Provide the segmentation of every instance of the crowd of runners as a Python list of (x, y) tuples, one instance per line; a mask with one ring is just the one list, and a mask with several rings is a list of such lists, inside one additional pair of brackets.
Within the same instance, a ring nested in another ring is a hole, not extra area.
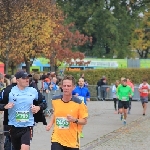
[[(134, 96), (134, 85), (131, 80), (132, 79), (122, 77), (120, 80), (116, 80), (114, 85), (112, 87), (111, 91), (113, 94), (113, 98), (114, 104), (115, 114), (119, 114), (121, 115), (120, 118), (124, 125), (126, 125), (127, 114), (130, 114), (131, 108), (132, 97)], [(143, 110), (142, 114), (145, 116), (146, 110), (147, 108), (148, 98), (150, 91), (150, 86), (147, 82), (147, 80), (148, 79), (144, 78), (142, 83), (139, 85), (138, 90), (140, 95), (140, 99), (142, 104)], [(106, 96), (108, 90), (110, 90), (106, 85), (107, 85), (106, 78), (104, 75), (101, 80), (97, 82), (97, 86), (100, 86), (101, 96), (102, 100), (105, 100)], [(105, 86), (103, 87), (104, 84)]]
[[(74, 76), (67, 75), (62, 78), (57, 78), (56, 73), (49, 73), (41, 77), (42, 81), (42, 87), (38, 88), (37, 83), (40, 78), (35, 75), (28, 75), (24, 70), (19, 70), (11, 79), (10, 83), (5, 84), (4, 80), (7, 77), (1, 74), (0, 75), (0, 113), (1, 117), (0, 126), (0, 150), (9, 150), (11, 145), (7, 144), (11, 142), (13, 146), (13, 150), (29, 150), (31, 140), (34, 134), (34, 128), (35, 124), (39, 122), (43, 122), (43, 125), (46, 125), (46, 131), (52, 130), (53, 126), (53, 132), (51, 136), (51, 150), (79, 150), (80, 144), (80, 138), (84, 138), (83, 130), (83, 126), (87, 124), (88, 114), (88, 105), (87, 101), (90, 101), (90, 92), (88, 88), (88, 84), (85, 79), (83, 73), (76, 83)], [(123, 122), (125, 126), (127, 122), (127, 114), (131, 114), (131, 104), (132, 98), (134, 94), (134, 85), (131, 80), (126, 78), (122, 77), (120, 81), (118, 80), (115, 82), (112, 88), (113, 98), (115, 113), (120, 114), (120, 118)], [(148, 96), (150, 91), (150, 86), (145, 78), (139, 86), (140, 97), (143, 109), (142, 115), (145, 116), (147, 107), (148, 100)], [(47, 103), (43, 93), (49, 93), (53, 90), (61, 90), (62, 94), (53, 97), (51, 101), (53, 112), (50, 121), (47, 123), (44, 112), (47, 107)], [(103, 85), (107, 85), (107, 80), (104, 75), (101, 80), (97, 82), (97, 87), (100, 86), (102, 101), (106, 100), (106, 93), (110, 90), (107, 86), (103, 87)]]

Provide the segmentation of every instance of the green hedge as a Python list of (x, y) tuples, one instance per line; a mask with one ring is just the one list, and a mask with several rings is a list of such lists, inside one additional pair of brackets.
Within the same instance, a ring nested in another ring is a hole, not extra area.
[(92, 85), (96, 85), (97, 81), (104, 75), (106, 76), (108, 84), (112, 84), (113, 83), (117, 80), (120, 80), (121, 77), (123, 77), (131, 79), (133, 82), (133, 83), (137, 84), (141, 83), (143, 78), (147, 78), (148, 79), (148, 83), (150, 83), (150, 69), (140, 68), (141, 69), (137, 69), (133, 68), (135, 69), (127, 68), (129, 69), (99, 69), (91, 70), (75, 71), (66, 71), (65, 74), (70, 74), (74, 76), (78, 81), (79, 78), (81, 73), (84, 73), (85, 77), (85, 78), (91, 86)]

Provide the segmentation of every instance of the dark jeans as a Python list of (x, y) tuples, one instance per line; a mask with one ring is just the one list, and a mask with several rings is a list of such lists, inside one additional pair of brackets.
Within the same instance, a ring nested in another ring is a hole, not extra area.
[(104, 87), (105, 88), (101, 87), (101, 97), (104, 101), (105, 100), (107, 93), (106, 88)]
[(98, 93), (98, 86), (96, 86), (97, 96), (98, 97), (99, 96)]
[(4, 150), (14, 150), (13, 145), (12, 146), (10, 135), (8, 135), (5, 137)]
[(131, 104), (132, 98), (129, 98), (129, 112), (131, 109)]
[(117, 109), (117, 105), (118, 99), (117, 98), (113, 98), (114, 103), (114, 107), (116, 111)]

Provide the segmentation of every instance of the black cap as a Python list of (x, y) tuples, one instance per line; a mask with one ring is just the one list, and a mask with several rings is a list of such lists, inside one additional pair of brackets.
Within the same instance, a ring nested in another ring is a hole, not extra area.
[(15, 74), (16, 79), (23, 78), (24, 80), (27, 76), (28, 77), (30, 76), (26, 73), (28, 72), (22, 71), (20, 71)]
[(32, 74), (28, 74), (28, 77), (32, 77)]
[(48, 76), (52, 74), (50, 73), (49, 71), (47, 74)]

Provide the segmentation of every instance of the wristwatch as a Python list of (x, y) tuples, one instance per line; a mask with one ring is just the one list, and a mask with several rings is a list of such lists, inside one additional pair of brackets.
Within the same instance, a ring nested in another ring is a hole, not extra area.
[(72, 123), (78, 123), (78, 119), (77, 119)]

